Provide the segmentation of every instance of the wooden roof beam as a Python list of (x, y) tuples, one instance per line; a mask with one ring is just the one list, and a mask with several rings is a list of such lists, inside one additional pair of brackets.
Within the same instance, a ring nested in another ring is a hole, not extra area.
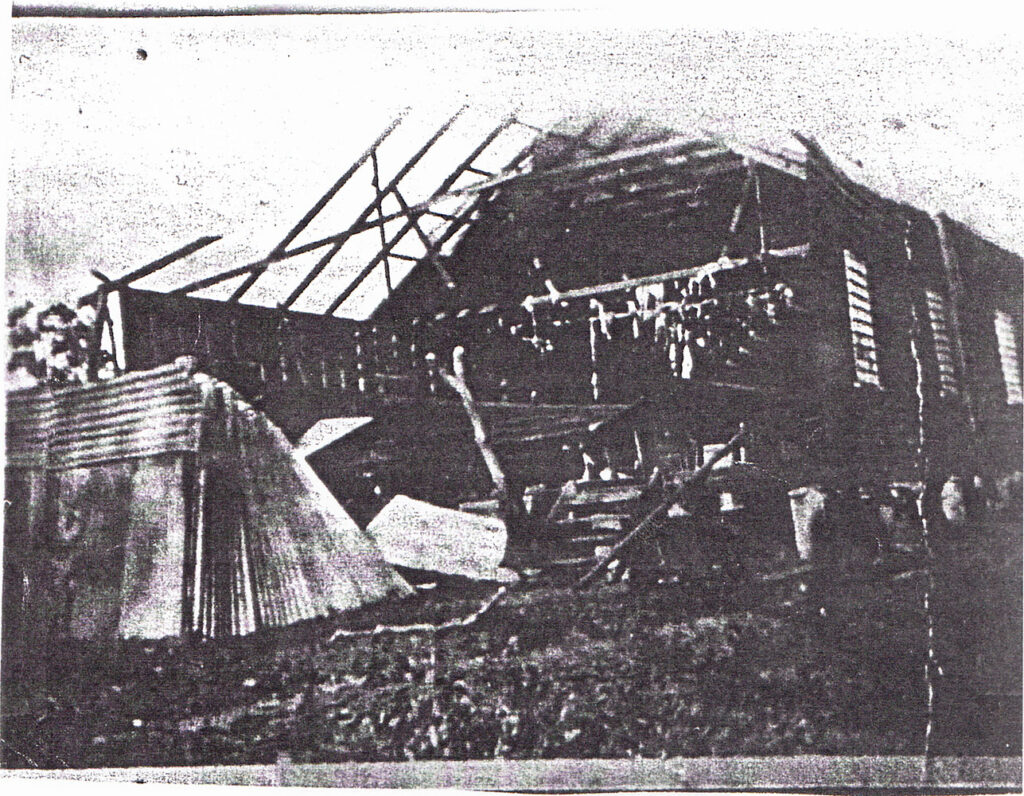
[(673, 173), (697, 173), (701, 167), (708, 167), (725, 162), (741, 162), (740, 157), (726, 150), (715, 149), (706, 151), (695, 151), (679, 158), (652, 158), (639, 161), (636, 166), (628, 169), (623, 167), (610, 171), (599, 171), (587, 175), (581, 180), (562, 183), (555, 187), (556, 191), (569, 190), (581, 187), (599, 187), (609, 183), (616, 185), (627, 184), (650, 175)]
[(572, 175), (578, 176), (590, 172), (599, 171), (610, 166), (631, 164), (649, 158), (685, 154), (689, 151), (707, 148), (707, 142), (694, 140), (688, 137), (676, 137), (654, 144), (631, 148), (607, 155), (590, 158), (574, 163), (545, 170), (520, 173), (507, 173), (501, 174), (492, 179), (483, 181), (452, 192), (451, 195), (465, 195), (512, 183), (527, 184), (534, 182), (550, 180), (561, 176)]
[[(376, 152), (371, 155), (372, 169), (372, 184), (375, 194), (376, 211), (378, 222), (384, 217), (383, 204), (384, 195), (381, 191), (380, 185), (379, 164)], [(388, 257), (385, 257), (383, 262), (384, 268), (385, 284), (389, 295), (393, 289), (390, 270), (390, 263)], [(386, 246), (386, 234), (384, 224), (380, 223), (378, 227), (381, 245), (382, 247)], [(395, 191), (397, 195), (397, 189)]]
[(836, 165), (813, 136), (803, 134), (792, 130), (792, 135), (804, 146), (808, 153), (808, 170), (816, 160), (819, 167), (819, 172), (849, 205), (849, 209), (862, 220), (879, 226), (901, 236), (908, 214), (921, 213), (915, 209), (878, 195), (854, 181)]
[[(281, 305), (284, 308), (288, 308), (299, 298), (322, 271), (344, 244), (369, 217), (377, 207), (376, 201), (369, 204), (345, 233), (341, 234), (331, 246), (329, 251), (308, 273)], [(380, 192), (384, 194), (391, 192), (399, 182), (422, 158), (433, 145), (452, 125), (467, 108), (463, 106), (439, 128), (399, 171)]]
[(204, 236), (170, 253), (119, 278), (111, 280), (96, 271), (91, 272), (104, 283), (96, 291), (112, 292), (128, 285), (198, 251), (203, 248), (221, 239), (221, 236)]
[[(641, 206), (647, 203), (654, 203), (664, 200), (673, 199), (680, 201), (697, 196), (704, 179), (690, 181), (676, 180), (662, 181), (643, 186), (635, 190), (621, 192), (611, 195), (594, 197), (586, 196), (574, 198), (575, 205), (573, 209), (577, 212), (601, 212)], [(716, 170), (713, 176), (738, 170), (734, 165), (720, 171)], [(703, 177), (710, 176), (706, 172)]]
[[(376, 223), (364, 223), (375, 208), (375, 203), (371, 203), (365, 213), (365, 218), (358, 224), (353, 224), (347, 231), (317, 241), (280, 252), (274, 252), (260, 259), (193, 282), (171, 291), (171, 295), (183, 295), (212, 286), (244, 274), (258, 272), (266, 269), (271, 264), (333, 244), (338, 247), (317, 264), (323, 263), (319, 270), (326, 266), (341, 247), (338, 243), (342, 243), (355, 234), (374, 229), (380, 224), (390, 220), (386, 218)], [(464, 107), (448, 121), (449, 126), (465, 109)], [(434, 138), (429, 144), (433, 144)]]
[[(385, 247), (364, 267), (331, 304), (324, 314), (331, 315), (358, 287), (395, 245), (409, 232), (438, 196), (445, 194), (472, 163), (490, 144), (514, 122), (514, 117), (510, 115), (488, 134), (474, 150), (446, 177), (423, 207), (413, 208), (403, 207), (403, 213), (407, 218), (406, 222)], [(389, 186), (389, 191), (394, 186)]]
[[(435, 196), (423, 202), (410, 206), (411, 213), (433, 215), (450, 221), (456, 219), (455, 215), (434, 210), (433, 206), (441, 202), (466, 198), (460, 191)], [(356, 228), (353, 234), (375, 229), (392, 221), (409, 218), (410, 213), (402, 209), (363, 224)], [(300, 255), (333, 243), (338, 239), (339, 235), (335, 234), (288, 250), (282, 253), (282, 258)], [(518, 154), (512, 162), (516, 166), (506, 167), (506, 172), (522, 163), (530, 153), (531, 145)], [(511, 118), (498, 127), (487, 142), (487, 146), (505, 129), (518, 121)], [(470, 159), (475, 159), (483, 150), (484, 146)], [(595, 126), (591, 125), (588, 130)]]
[[(557, 193), (594, 187), (603, 182), (616, 180), (626, 182), (638, 175), (669, 172), (673, 169), (684, 172), (683, 163), (649, 162), (644, 165), (643, 158), (651, 158), (648, 152), (640, 156), (633, 155), (631, 163), (641, 163), (640, 167), (630, 172), (608, 173), (593, 172), (594, 166), (583, 166), (581, 172), (575, 164), (545, 171), (510, 174), (507, 170), (504, 176), (436, 196), (412, 207), (414, 212), (424, 212), (437, 202), (462, 197), (493, 188), (514, 185), (542, 184), (562, 176), (573, 176), (581, 178), (555, 185), (551, 193)], [(710, 174), (742, 167), (742, 159), (725, 150), (712, 155), (694, 156), (689, 161), (706, 161), (714, 157), (722, 158), (720, 162), (713, 161), (702, 167)], [(685, 171), (696, 176), (703, 172), (692, 166)], [(607, 159), (595, 158), (587, 162), (591, 162)], [(699, 144), (703, 142), (690, 142)]]
[(425, 249), (425, 258), (429, 260), (448, 289), (453, 289), (457, 286), (451, 277), (438, 260), (434, 242), (425, 233), (419, 223), (417, 217), (413, 216), (405, 199), (398, 190), (394, 189), (392, 193), (403, 209), (410, 213), (410, 219), (413, 230), (419, 238)]
[(710, 131), (701, 131), (711, 140), (717, 141), (723, 146), (744, 157), (761, 164), (788, 174), (802, 180), (806, 180), (806, 158), (796, 151), (782, 149), (773, 151), (754, 145), (750, 145), (732, 138)]
[[(522, 301), (522, 306), (527, 308), (538, 305), (549, 304), (553, 305), (563, 301), (593, 297), (599, 295), (632, 289), (636, 287), (663, 283), (671, 280), (697, 278), (707, 275), (744, 266), (752, 262), (751, 258), (729, 259), (725, 258), (700, 265), (658, 274), (563, 291), (555, 290), (547, 294), (527, 297)], [(767, 252), (770, 256), (778, 258), (805, 257), (809, 248), (805, 245)]]
[(236, 302), (244, 295), (271, 263), (276, 260), (302, 231), (304, 231), (313, 220), (326, 206), (368, 159), (375, 156), (377, 149), (401, 122), (406, 112), (404, 112), (391, 122), (375, 140), (350, 166), (346, 171), (270, 252), (262, 266), (251, 271), (250, 275), (229, 298), (229, 303)]
[(351, 178), (360, 167), (369, 159), (376, 159), (377, 150), (387, 137), (394, 131), (404, 118), (405, 112), (393, 120), (375, 140), (352, 164), (349, 168), (272, 250), (273, 253), (281, 254), (292, 242), (312, 221)]

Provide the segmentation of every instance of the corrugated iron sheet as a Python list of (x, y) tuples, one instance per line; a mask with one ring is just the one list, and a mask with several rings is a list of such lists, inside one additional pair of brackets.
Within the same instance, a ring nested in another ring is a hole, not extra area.
[(202, 403), (201, 389), (193, 378), (194, 360), (182, 358), (172, 364), (144, 372), (136, 372), (90, 385), (76, 385), (57, 389), (37, 388), (9, 393), (7, 397), (7, 463), (9, 467), (60, 469), (173, 452), (198, 450)]

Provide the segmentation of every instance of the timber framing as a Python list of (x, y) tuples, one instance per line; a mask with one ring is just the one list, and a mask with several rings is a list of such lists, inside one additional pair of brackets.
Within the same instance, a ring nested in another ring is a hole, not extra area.
[[(401, 120), (395, 121), (261, 260), (195, 281), (171, 292), (188, 318), (177, 332), (159, 333), (171, 318), (155, 308), (160, 300), (139, 296), (135, 328), (158, 352), (143, 354), (133, 338), (133, 367), (156, 365), (166, 350), (205, 358), (222, 379), (239, 378), (262, 402), (290, 402), (286, 425), (305, 412), (374, 414), (375, 408), (441, 400), (448, 366), (437, 357), (465, 345), (468, 383), (480, 404), (630, 405), (643, 395), (674, 395), (697, 384), (728, 385), (709, 401), (728, 414), (728, 401), (803, 403), (828, 438), (814, 446), (834, 451), (833, 471), (852, 460), (843, 440), (857, 438), (855, 415), (876, 416), (877, 450), (895, 450), (916, 433), (916, 413), (908, 410), (907, 332), (915, 314), (914, 348), (925, 357), (926, 380), (940, 375), (955, 386), (928, 399), (928, 424), (966, 408), (965, 427), (993, 434), (1007, 422), (996, 344), (974, 342), (991, 333), (993, 305), (976, 291), (978, 260), (1013, 268), (1009, 253), (979, 247), (955, 223), (878, 195), (846, 176), (813, 137), (793, 133), (805, 152), (774, 151), (712, 135), (691, 138), (666, 130), (610, 134), (591, 124), (578, 133), (540, 132), (508, 158), (513, 128), (533, 129), (512, 115), (465, 145), (464, 156), (424, 199), (423, 180), (405, 178), (461, 118), (461, 110), (445, 122), (390, 178), (376, 149)], [(243, 294), (275, 262), (309, 253), (318, 257), (275, 308), (237, 307)], [(304, 241), (313, 221), (358, 174), (366, 175), (371, 192), (344, 232)], [(844, 258), (858, 262), (858, 301), (870, 292), (870, 318), (852, 343)], [(324, 272), (353, 237), (373, 231), (373, 248), (342, 281)], [(856, 345), (867, 334), (876, 350), (872, 384), (856, 386)], [(184, 300), (188, 294), (241, 275), (245, 280), (227, 301)], [(380, 301), (365, 320), (344, 319), (352, 299)], [(151, 266), (100, 286), (107, 293), (123, 289)], [(948, 335), (942, 364), (933, 336)], [(801, 363), (791, 368), (768, 366), (789, 356)], [(786, 318), (746, 318), (767, 308)], [(247, 329), (266, 344), (244, 346)], [(900, 477), (917, 477), (899, 462)], [(719, 345), (715, 335), (730, 337), (730, 347)], [(239, 313), (224, 315), (218, 307), (236, 307)], [(746, 417), (729, 415), (732, 429)], [(930, 441), (944, 436), (929, 425)]]
[[(388, 296), (395, 287), (390, 260), (430, 264), (450, 290), (455, 281), (438, 256), (440, 250), (470, 222), (474, 213), (500, 190), (540, 188), (552, 196), (570, 196), (570, 206), (590, 212), (632, 213), (638, 225), (663, 221), (675, 225), (679, 202), (694, 202), (708, 179), (737, 170), (748, 170), (742, 196), (737, 204), (720, 254), (728, 257), (737, 225), (753, 199), (758, 219), (763, 257), (769, 245), (762, 213), (759, 164), (804, 180), (807, 176), (807, 159), (793, 150), (773, 152), (708, 132), (701, 140), (678, 135), (638, 146), (601, 147), (587, 140), (596, 123), (575, 134), (543, 129), (510, 115), (501, 121), (440, 184), (428, 198), (410, 203), (401, 187), (402, 180), (466, 111), (463, 106), (420, 147), (386, 184), (381, 185), (378, 149), (402, 122), (404, 114), (393, 120), (275, 246), (261, 259), (192, 281), (169, 292), (173, 295), (190, 295), (244, 275), (245, 279), (227, 298), (228, 303), (238, 302), (273, 264), (319, 250), (326, 249), (279, 305), (282, 311), (292, 307), (353, 237), (372, 230), (380, 235), (380, 248), (335, 297), (322, 314), (333, 315), (377, 268), (382, 267)], [(537, 132), (537, 139), (564, 141), (568, 155), (587, 149), (588, 155), (550, 168), (525, 167), (531, 146), (498, 173), (479, 167), (475, 162), (504, 132), (514, 125)], [(372, 197), (345, 231), (296, 245), (299, 237), (367, 162), (372, 165)], [(877, 197), (849, 179), (836, 167), (812, 137), (794, 132), (794, 137), (823, 168), (819, 170), (859, 218), (890, 231), (902, 223), (880, 208)], [(111, 293), (198, 249), (185, 248), (123, 277), (102, 283), (98, 289)], [(423, 254), (409, 254), (396, 250), (410, 232), (424, 249)], [(427, 234), (420, 221), (426, 215), (444, 222), (438, 232)], [(394, 196), (400, 207), (398, 212), (384, 213), (383, 199)], [(481, 180), (457, 188), (458, 180), (467, 174), (485, 177)], [(401, 228), (389, 238), (385, 226), (401, 220)], [(463, 206), (453, 211), (439, 208), (457, 201)], [(203, 238), (203, 247), (216, 239)]]

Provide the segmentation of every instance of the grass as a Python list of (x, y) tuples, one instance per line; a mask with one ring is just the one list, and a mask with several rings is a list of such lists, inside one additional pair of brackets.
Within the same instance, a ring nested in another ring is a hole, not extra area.
[(425, 759), (824, 754), (922, 754), (929, 712), (924, 674), (928, 653), (926, 589), (934, 625), (931, 753), (959, 755), (1019, 755), (1021, 751), (1021, 568), (1019, 528), (1004, 524), (936, 541), (931, 584), (924, 569), (874, 566), (770, 581), (719, 574), (708, 581), (639, 586), (621, 583), (575, 592), (569, 587), (521, 585), (472, 627), (450, 631), (328, 640), (335, 629), (450, 619), (472, 613), (494, 586), (453, 582), (413, 598), (238, 639), (184, 642), (65, 643), (39, 652), (5, 688), (3, 765), (78, 766), (182, 765), (272, 762), (280, 751), (301, 762)]

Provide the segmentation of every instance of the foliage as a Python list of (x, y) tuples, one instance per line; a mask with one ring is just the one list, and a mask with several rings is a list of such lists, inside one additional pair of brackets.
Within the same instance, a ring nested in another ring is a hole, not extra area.
[[(37, 309), (30, 300), (11, 308), (8, 313), (8, 371), (13, 374), (19, 374), (35, 383), (44, 383), (56, 385), (86, 381), (90, 337), (96, 316), (95, 295), (80, 299), (76, 310), (61, 302), (54, 302), (44, 309)], [(113, 373), (113, 358), (109, 352), (101, 350), (98, 355), (99, 377), (107, 377)]]

